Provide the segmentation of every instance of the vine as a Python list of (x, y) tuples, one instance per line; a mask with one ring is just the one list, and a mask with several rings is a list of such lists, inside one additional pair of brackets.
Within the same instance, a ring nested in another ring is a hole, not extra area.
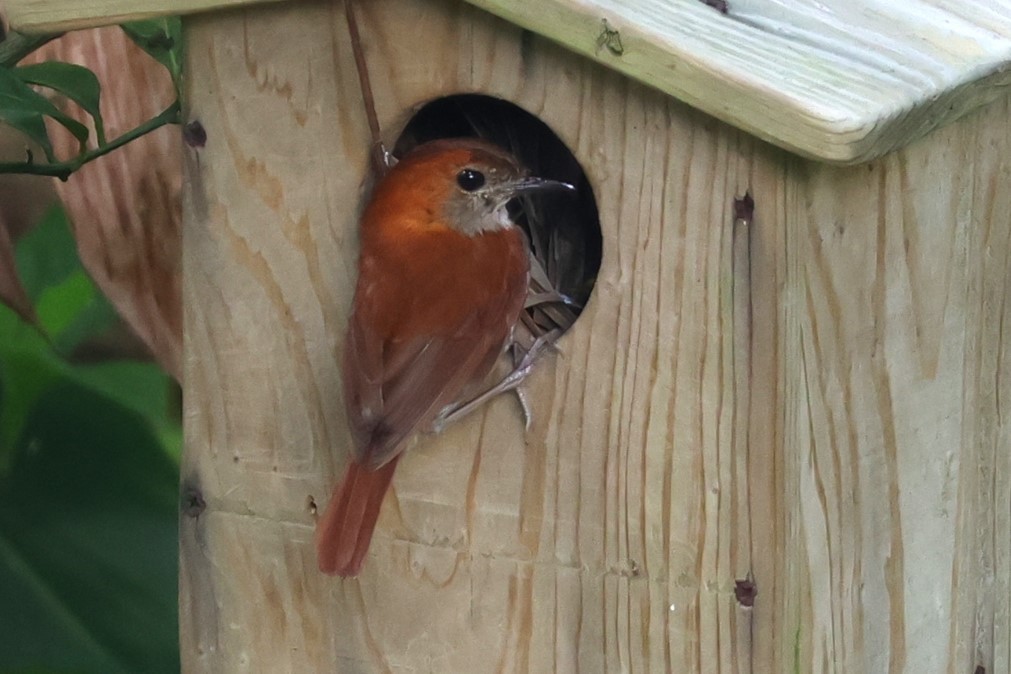
[[(21, 66), (17, 65), (26, 56), (59, 35), (27, 36), (13, 32), (0, 44), (0, 122), (14, 128), (42, 149), (45, 161), (39, 162), (32, 151), (27, 149), (24, 161), (0, 162), (0, 174), (15, 173), (57, 177), (63, 181), (84, 165), (164, 125), (181, 123), (179, 96), (182, 72), (182, 50), (181, 23), (179, 17), (125, 23), (120, 27), (139, 46), (169, 71), (176, 89), (176, 100), (161, 113), (111, 140), (106, 138), (100, 106), (101, 86), (97, 76), (89, 69), (79, 65), (56, 61)], [(47, 117), (66, 128), (78, 142), (78, 153), (65, 161), (56, 158), (45, 122)], [(84, 111), (94, 123), (94, 146), (90, 147), (91, 133), (89, 127), (60, 110), (40, 89), (64, 95)]]

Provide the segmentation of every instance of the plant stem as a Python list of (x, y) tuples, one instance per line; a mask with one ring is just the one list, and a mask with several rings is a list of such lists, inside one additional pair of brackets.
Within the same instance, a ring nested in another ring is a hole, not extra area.
[(160, 114), (106, 144), (83, 153), (68, 161), (60, 162), (37, 164), (30, 160), (23, 162), (0, 162), (0, 174), (15, 173), (56, 177), (63, 181), (67, 180), (71, 174), (85, 164), (106, 154), (150, 132), (167, 124), (180, 124), (180, 105), (178, 100)]

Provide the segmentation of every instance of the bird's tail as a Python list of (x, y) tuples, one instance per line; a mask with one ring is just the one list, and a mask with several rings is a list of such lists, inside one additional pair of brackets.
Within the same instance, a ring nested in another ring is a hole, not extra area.
[(316, 535), (316, 545), (319, 569), (324, 573), (343, 577), (356, 576), (360, 571), (372, 538), (384, 496), (390, 485), (399, 456), (395, 457), (375, 470), (356, 461), (351, 461), (348, 465), (344, 477), (335, 490), (324, 514), (317, 524)]

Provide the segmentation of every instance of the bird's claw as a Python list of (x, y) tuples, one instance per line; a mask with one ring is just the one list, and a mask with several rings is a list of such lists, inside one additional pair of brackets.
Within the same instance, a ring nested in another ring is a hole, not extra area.
[[(529, 375), (531, 369), (536, 360), (544, 351), (549, 350), (557, 352), (557, 348), (556, 343), (562, 334), (562, 330), (557, 328), (539, 335), (533, 343), (524, 353), (514, 371), (510, 376), (521, 371), (523, 372), (523, 378)], [(522, 350), (517, 346), (516, 351)]]
[[(525, 352), (513, 370), (498, 383), (466, 403), (448, 406), (441, 411), (432, 422), (432, 430), (437, 433), (449, 424), (465, 416), (489, 400), (501, 394), (512, 391), (516, 393), (523, 410), (525, 429), (528, 430), (532, 422), (532, 415), (524, 395), (519, 389), (524, 380), (529, 376), (538, 357), (547, 349), (556, 349), (555, 343), (563, 331), (556, 329), (539, 336)], [(520, 349), (514, 345), (516, 351)]]
[(528, 432), (532, 424), (532, 413), (527, 399), (526, 392), (518, 385), (513, 391), (520, 405), (523, 416), (524, 424), (524, 431)]

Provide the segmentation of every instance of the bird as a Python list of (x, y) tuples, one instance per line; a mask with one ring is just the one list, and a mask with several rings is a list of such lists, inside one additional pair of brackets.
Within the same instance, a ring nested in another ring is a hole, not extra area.
[(343, 351), (342, 368), (343, 390), (352, 444), (352, 455), (316, 527), (317, 564), (322, 573), (344, 577), (358, 576), (363, 566), (382, 504), (407, 441), (418, 431), (441, 427), (448, 413), (478, 393), (510, 341), (528, 292), (529, 256), (524, 232), (514, 223), (507, 206), (516, 196), (552, 189), (574, 189), (569, 184), (532, 176), (510, 152), (475, 137), (426, 141), (407, 153), (379, 179), (360, 217), (360, 250), (357, 281)]

